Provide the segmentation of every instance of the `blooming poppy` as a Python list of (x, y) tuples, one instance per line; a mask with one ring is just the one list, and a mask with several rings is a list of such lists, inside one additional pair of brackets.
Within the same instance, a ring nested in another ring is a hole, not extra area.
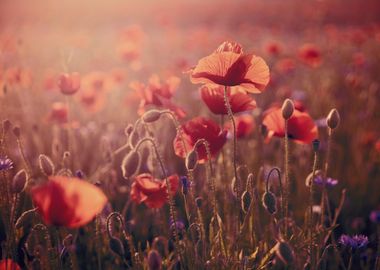
[[(255, 127), (255, 123), (254, 119), (252, 115), (246, 114), (245, 114), (234, 117), (236, 126), (236, 134), (237, 138), (242, 138), (247, 137), (252, 134), (253, 131)], [(231, 124), (230, 122), (226, 122), (225, 127), (226, 129), (230, 130), (231, 128)]]
[[(131, 187), (131, 193), (130, 193), (132, 200), (140, 204), (144, 203), (150, 208), (160, 208), (164, 205), (168, 198), (167, 187), (165, 179), (161, 180), (155, 179), (151, 174), (147, 173), (142, 173), (144, 174), (137, 175)], [(171, 195), (174, 195), (178, 189), (179, 185), (179, 179), (178, 175), (172, 175), (167, 178), (170, 184), (170, 191)]]
[(0, 260), (0, 270), (21, 270), (21, 268), (17, 263), (10, 259), (2, 259), (4, 260)]
[(244, 54), (242, 48), (239, 44), (232, 42), (224, 42), (219, 46), (217, 50), (210, 55), (200, 59), (196, 67), (191, 70), (191, 80), (193, 83), (212, 84), (216, 84), (226, 86), (240, 86), (246, 91), (252, 93), (261, 93), (269, 82), (269, 69), (263, 58), (250, 54)]
[(76, 228), (85, 225), (91, 221), (96, 215), (102, 211), (107, 201), (105, 194), (96, 186), (78, 178), (70, 178), (62, 176), (54, 176), (49, 178), (48, 182), (32, 189), (32, 198), (34, 203), (46, 224), (66, 227), (71, 228)]
[[(310, 115), (306, 112), (299, 111), (296, 107), (292, 115), (288, 122), (288, 137), (298, 143), (304, 144), (308, 144), (318, 137), (318, 130), (316, 125)], [(267, 128), (268, 132), (267, 137), (269, 139), (274, 136), (279, 137), (285, 137), (285, 121), (282, 115), (282, 110), (276, 106), (271, 108), (264, 112), (263, 125)]]
[[(185, 158), (186, 156), (186, 150), (188, 151), (193, 148), (196, 142), (200, 139), (205, 139), (209, 144), (211, 156), (215, 156), (221, 149), (225, 143), (227, 138), (227, 130), (221, 130), (218, 124), (212, 120), (201, 117), (197, 117), (192, 119), (181, 125), (181, 132), (186, 148), (185, 150), (179, 133), (177, 133), (173, 143), (176, 155)], [(207, 160), (207, 155), (206, 150), (203, 144), (197, 148), (198, 156), (198, 160), (201, 164)]]
[(158, 76), (154, 74), (150, 77), (147, 85), (139, 82), (132, 82), (130, 85), (131, 88), (136, 91), (140, 98), (139, 110), (139, 114), (143, 114), (145, 111), (147, 106), (152, 105), (168, 109), (174, 112), (179, 118), (183, 118), (186, 114), (183, 109), (173, 103), (171, 100), (180, 82), (180, 78), (173, 76), (169, 77), (166, 81), (162, 82)]
[(68, 95), (72, 95), (76, 93), (79, 89), (80, 87), (80, 77), (79, 73), (75, 72), (70, 74), (65, 73), (60, 75), (58, 83), (59, 88), (62, 94)]
[(315, 45), (313, 44), (304, 44), (299, 50), (299, 57), (301, 61), (308, 65), (312, 67), (317, 67), (321, 64), (322, 60), (321, 53), (320, 49)]
[[(223, 115), (228, 115), (224, 100), (224, 87), (216, 85), (203, 85), (200, 89), (201, 98), (212, 112), (216, 114)], [(242, 89), (233, 87), (235, 88), (227, 88), (227, 94), (231, 107), (232, 113), (237, 113), (252, 110), (256, 107), (256, 101)]]

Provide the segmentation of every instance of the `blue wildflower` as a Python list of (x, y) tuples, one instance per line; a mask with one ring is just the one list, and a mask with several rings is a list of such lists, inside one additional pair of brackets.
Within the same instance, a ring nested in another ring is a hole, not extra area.
[(368, 237), (363, 235), (355, 235), (352, 237), (344, 234), (344, 235), (341, 236), (338, 242), (344, 246), (347, 247), (354, 249), (362, 249), (366, 248), (369, 242), (368, 239)]
[(0, 157), (0, 171), (7, 171), (13, 169), (13, 161), (6, 156), (2, 156), (4, 157)]

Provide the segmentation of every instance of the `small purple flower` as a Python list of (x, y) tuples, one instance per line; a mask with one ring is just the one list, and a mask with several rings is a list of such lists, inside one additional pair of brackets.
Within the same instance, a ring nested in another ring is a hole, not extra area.
[(191, 184), (190, 185), (190, 181), (187, 180), (189, 179), (185, 176), (181, 176), (180, 178), (182, 185), (182, 191), (185, 196), (187, 194)]
[(363, 235), (354, 235), (353, 237), (346, 235), (342, 235), (339, 240), (338, 242), (344, 246), (347, 247), (354, 249), (362, 249), (366, 248), (369, 242), (368, 239), (368, 237)]
[(4, 157), (0, 157), (0, 171), (7, 171), (13, 169), (13, 161), (6, 156), (2, 156)]
[(375, 223), (380, 224), (380, 210), (375, 210), (371, 212), (370, 215), (370, 220)]
[[(331, 178), (327, 178), (325, 181), (325, 185), (328, 187), (333, 187), (337, 185), (338, 184), (338, 180)], [(317, 175), (314, 179), (314, 184), (318, 185), (323, 186), (324, 183), (323, 178), (321, 175)]]

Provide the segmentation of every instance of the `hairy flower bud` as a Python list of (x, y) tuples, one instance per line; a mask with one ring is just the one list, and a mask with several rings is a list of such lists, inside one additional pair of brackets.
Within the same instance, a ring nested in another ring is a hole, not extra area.
[(191, 153), (190, 151), (186, 157), (186, 158), (185, 162), (187, 170), (194, 170), (196, 168), (198, 160), (198, 154), (196, 150), (192, 150)]
[(292, 249), (288, 243), (281, 241), (277, 243), (275, 247), (276, 256), (286, 265), (291, 264), (294, 260), (294, 253)]
[(252, 202), (252, 196), (250, 192), (248, 191), (244, 191), (241, 197), (241, 207), (244, 213), (247, 213), (249, 210), (250, 206)]
[(288, 99), (286, 99), (283, 104), (282, 107), (282, 115), (285, 120), (286, 120), (290, 119), (293, 114), (294, 110), (294, 104), (292, 100)]
[(127, 179), (137, 172), (138, 169), (140, 164), (140, 155), (137, 151), (133, 150), (130, 152), (123, 158), (121, 166), (123, 178)]
[(161, 114), (161, 112), (157, 110), (153, 110), (155, 109), (151, 110), (150, 110), (143, 114), (142, 118), (144, 122), (149, 123), (155, 122), (156, 121), (160, 118)]
[(338, 111), (336, 110), (338, 109), (332, 109), (328, 115), (327, 118), (327, 124), (330, 129), (334, 129), (339, 125), (340, 121), (340, 116)]
[(24, 170), (20, 170), (13, 178), (11, 188), (12, 193), (13, 193), (17, 194), (22, 192), (25, 189), (28, 177), (26, 171)]
[(53, 174), (54, 176), (55, 168), (53, 161), (47, 156), (43, 154), (42, 153), (39, 157), (39, 166), (42, 173), (47, 176), (52, 176)]
[(275, 196), (272, 192), (268, 191), (263, 194), (262, 201), (264, 208), (272, 215), (276, 213), (277, 211), (277, 201)]
[(162, 258), (160, 254), (155, 250), (150, 250), (148, 254), (148, 266), (149, 270), (152, 270), (161, 269), (162, 262)]

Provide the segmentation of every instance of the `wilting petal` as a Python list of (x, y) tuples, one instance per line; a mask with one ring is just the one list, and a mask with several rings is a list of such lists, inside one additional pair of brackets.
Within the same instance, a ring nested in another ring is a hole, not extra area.
[(90, 222), (103, 208), (107, 201), (106, 197), (100, 189), (94, 185), (79, 179), (60, 176), (50, 177), (48, 182), (40, 186), (36, 187), (32, 190), (32, 195), (33, 201), (46, 224), (74, 228), (82, 226)]

